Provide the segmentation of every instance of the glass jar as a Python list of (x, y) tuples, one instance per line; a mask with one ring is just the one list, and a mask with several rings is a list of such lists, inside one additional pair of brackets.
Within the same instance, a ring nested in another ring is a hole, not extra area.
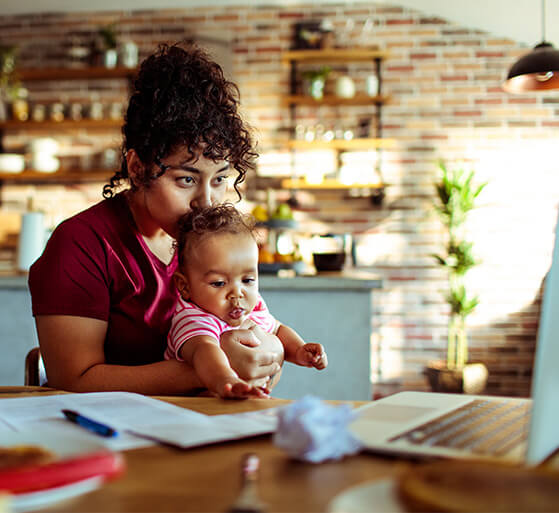
[(12, 105), (12, 114), (14, 119), (18, 121), (27, 121), (29, 117), (28, 90), (24, 88), (20, 88), (17, 94), (17, 97), (13, 100)]
[(60, 122), (64, 120), (65, 115), (64, 114), (64, 104), (63, 104), (59, 102), (52, 104), (50, 110), (50, 115), (49, 116), (52, 121)]

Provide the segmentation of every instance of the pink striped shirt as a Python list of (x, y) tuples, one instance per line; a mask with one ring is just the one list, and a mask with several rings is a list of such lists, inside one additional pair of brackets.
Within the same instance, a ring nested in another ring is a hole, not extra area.
[[(183, 361), (179, 354), (180, 349), (185, 342), (196, 336), (202, 335), (209, 336), (219, 341), (221, 335), (224, 331), (237, 329), (214, 315), (183, 299), (179, 298), (172, 321), (170, 330), (167, 339), (167, 347), (164, 356), (166, 360), (175, 359)], [(250, 319), (267, 332), (275, 334), (279, 325), (278, 321), (271, 315), (263, 299), (260, 297), (258, 303), (249, 315)]]

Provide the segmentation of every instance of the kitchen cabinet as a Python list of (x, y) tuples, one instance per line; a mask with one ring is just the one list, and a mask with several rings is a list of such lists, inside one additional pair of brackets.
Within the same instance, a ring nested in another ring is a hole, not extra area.
[(300, 276), (292, 278), (281, 278), (269, 276), (260, 276), (259, 283), (261, 294), (274, 317), (297, 331), (305, 341), (322, 343), (328, 356), (328, 367), (321, 371), (288, 363), (284, 364), (281, 380), (273, 392), (274, 397), (296, 400), (310, 394), (324, 399), (339, 400), (357, 400), (368, 401), (372, 399), (371, 355), (372, 313), (375, 290), (382, 288), (382, 280), (372, 273), (354, 272), (332, 272), (309, 276)]
[(33, 347), (38, 346), (38, 340), (36, 332), (34, 319), (32, 315), (31, 299), (27, 284), (27, 276), (17, 276), (11, 277), (0, 275), (0, 303), (3, 307), (0, 311), (0, 324), (2, 328), (2, 335), (0, 339), (0, 386), (22, 385), (24, 381), (24, 363), (27, 352)]
[[(382, 150), (392, 148), (395, 140), (382, 138), (382, 106), (390, 100), (389, 96), (382, 94), (382, 62), (387, 56), (387, 52), (365, 49), (325, 49), (323, 50), (295, 50), (284, 53), (281, 59), (290, 66), (290, 92), (282, 99), (283, 105), (289, 108), (290, 136), (287, 147), (293, 152), (326, 149), (334, 150), (338, 156), (338, 171), (341, 166), (340, 153), (350, 151), (364, 151), (375, 150), (376, 156), (375, 163), (370, 174), (370, 179), (349, 183), (339, 177), (328, 179), (320, 183), (305, 185), (305, 181), (294, 176), (291, 180), (282, 180), (282, 187), (288, 189), (299, 189), (306, 188), (319, 189), (370, 188), (372, 200), (378, 199), (384, 187), (381, 176)], [(345, 108), (350, 106), (374, 106), (374, 137), (358, 137), (347, 140), (338, 138), (329, 140), (307, 140), (296, 137), (296, 127), (299, 107)], [(318, 99), (300, 92), (301, 79), (300, 74), (301, 69), (317, 63), (332, 65), (337, 63), (346, 64), (363, 62), (371, 64), (371, 72), (375, 74), (378, 80), (377, 94), (371, 95), (363, 93), (358, 93), (348, 98), (329, 93)]]
[[(86, 119), (73, 120), (67, 118), (61, 121), (54, 121), (49, 119), (42, 121), (26, 120), (28, 121), (8, 120), (0, 123), (0, 142), (7, 132), (25, 133), (31, 137), (48, 135), (55, 138), (57, 134), (74, 133), (80, 130), (110, 132), (117, 132), (122, 125), (124, 119), (120, 118)], [(100, 67), (91, 67), (87, 68), (62, 68), (24, 69), (18, 71), (18, 76), (23, 84), (35, 81), (85, 81), (109, 79), (122, 79), (130, 83), (136, 73), (136, 69), (123, 67), (110, 68)], [(19, 174), (5, 173), (0, 173), (0, 182), (21, 183), (63, 183), (89, 181), (104, 181), (114, 174), (114, 169), (93, 169), (83, 170), (74, 168), (70, 169), (62, 168), (53, 173), (43, 173), (28, 169)]]

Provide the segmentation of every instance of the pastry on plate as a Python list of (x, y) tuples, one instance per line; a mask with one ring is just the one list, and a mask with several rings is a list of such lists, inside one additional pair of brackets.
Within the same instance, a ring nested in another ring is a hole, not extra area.
[(30, 465), (43, 464), (53, 461), (56, 457), (52, 452), (42, 447), (33, 445), (16, 445), (18, 446), (6, 447), (0, 446), (0, 470)]
[(399, 499), (408, 511), (417, 512), (447, 512), (464, 513), (485, 511), (496, 512), (557, 512), (559, 507), (559, 471), (541, 468), (532, 468), (493, 463), (446, 461), (439, 461), (422, 465), (410, 466), (398, 479), (396, 488)]

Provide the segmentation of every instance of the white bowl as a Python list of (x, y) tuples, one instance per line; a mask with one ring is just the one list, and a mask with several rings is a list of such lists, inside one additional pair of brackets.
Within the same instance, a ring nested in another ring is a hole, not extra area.
[(0, 154), (0, 172), (9, 173), (19, 173), (23, 171), (25, 166), (25, 163), (23, 155), (17, 154), (12, 154), (6, 153), (4, 154)]
[(29, 144), (29, 148), (31, 153), (47, 153), (53, 155), (58, 152), (59, 148), (59, 144), (56, 139), (47, 137), (33, 139)]
[(51, 155), (40, 152), (33, 155), (32, 158), (32, 166), (34, 170), (41, 172), (48, 173), (52, 173), (57, 171), (60, 166), (60, 162), (58, 158)]

